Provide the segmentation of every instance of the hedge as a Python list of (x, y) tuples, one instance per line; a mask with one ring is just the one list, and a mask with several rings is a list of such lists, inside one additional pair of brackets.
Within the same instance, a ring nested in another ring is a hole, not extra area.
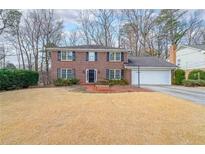
[(70, 79), (64, 79), (60, 78), (54, 81), (54, 83), (55, 86), (69, 86), (74, 85), (79, 83), (79, 79), (74, 78)]
[(189, 73), (188, 78), (188, 79), (193, 80), (205, 80), (205, 71), (198, 69), (194, 69), (196, 70), (193, 70)]
[(183, 80), (183, 85), (187, 87), (191, 87), (200, 86), (205, 86), (205, 80)]
[(176, 85), (182, 85), (182, 82), (185, 78), (185, 71), (181, 69), (177, 69), (173, 72), (172, 79), (172, 83)]
[(37, 85), (39, 76), (38, 72), (26, 70), (12, 69), (0, 69), (0, 90), (8, 90), (24, 88), (29, 88), (27, 87)]
[(119, 80), (108, 80), (108, 84), (111, 86), (116, 85), (128, 85), (128, 81), (123, 79)]

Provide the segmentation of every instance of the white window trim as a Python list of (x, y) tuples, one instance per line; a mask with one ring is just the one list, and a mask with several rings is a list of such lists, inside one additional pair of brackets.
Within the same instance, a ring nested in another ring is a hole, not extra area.
[(73, 74), (74, 73), (72, 69), (68, 68), (61, 68), (60, 71), (60, 76), (63, 80), (64, 78), (62, 78), (62, 70), (66, 70), (66, 78), (65, 79), (68, 79), (68, 75), (67, 72), (69, 69), (72, 73)]
[[(88, 52), (88, 61), (95, 61), (96, 58), (95, 55), (96, 57), (95, 52)], [(94, 59), (92, 60), (90, 60), (90, 53), (94, 53)]]
[[(122, 78), (121, 74), (122, 72), (121, 71), (123, 70), (119, 69), (109, 69), (109, 80), (121, 80)], [(110, 70), (114, 70), (114, 79), (110, 79)], [(120, 79), (116, 79), (116, 70), (119, 70), (120, 72)]]
[[(109, 61), (114, 62), (121, 62), (122, 57), (121, 56), (121, 52), (109, 52)], [(116, 53), (120, 53), (120, 60), (116, 60)], [(110, 57), (110, 53), (114, 53), (114, 60), (111, 60)]]
[[(73, 51), (61, 51), (61, 61), (69, 61), (73, 61), (73, 57), (72, 59), (68, 59), (68, 53), (71, 52), (72, 54), (72, 58), (73, 56)], [(62, 58), (62, 52), (66, 52), (66, 59), (64, 60)]]
[(89, 70), (95, 70), (96, 74), (94, 81), (95, 84), (97, 81), (97, 69), (86, 69), (86, 83), (89, 83), (89, 81), (87, 77), (87, 72), (88, 74)]

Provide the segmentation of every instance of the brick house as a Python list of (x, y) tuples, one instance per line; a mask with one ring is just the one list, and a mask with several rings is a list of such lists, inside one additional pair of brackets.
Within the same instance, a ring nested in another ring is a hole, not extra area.
[[(143, 76), (138, 75), (140, 66), (140, 71), (141, 75), (147, 72), (151, 80), (151, 77), (148, 72), (150, 67), (151, 69), (152, 76), (153, 75), (152, 71), (154, 70), (155, 74), (160, 77), (160, 71), (164, 71), (166, 75), (161, 77), (166, 77), (167, 74), (169, 79), (162, 84), (170, 84), (171, 69), (175, 68), (175, 65), (169, 63), (158, 59), (158, 58), (143, 57), (129, 58), (128, 55), (128, 50), (120, 48), (109, 47), (109, 48), (103, 46), (95, 45), (83, 45), (79, 46), (61, 47), (49, 48), (46, 49), (51, 52), (51, 79), (54, 80), (58, 78), (76, 78), (80, 79), (80, 83), (83, 84), (96, 83), (97, 81), (108, 80), (115, 80), (124, 79), (128, 81), (131, 85), (137, 84), (138, 79), (136, 78), (141, 77), (141, 83), (146, 85), (146, 81), (143, 81)], [(142, 62), (139, 65), (138, 61)], [(161, 83), (157, 81), (156, 83), (160, 84)], [(146, 58), (143, 61), (142, 58)], [(149, 62), (149, 65), (146, 64)], [(152, 83), (155, 84), (155, 81)]]

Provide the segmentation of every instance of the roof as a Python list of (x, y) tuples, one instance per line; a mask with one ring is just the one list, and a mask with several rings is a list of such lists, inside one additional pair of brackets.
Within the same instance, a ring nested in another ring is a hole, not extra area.
[(198, 45), (191, 45), (190, 47), (199, 49), (204, 50), (205, 50), (205, 44), (200, 44)]
[(177, 67), (177, 66), (173, 64), (161, 59), (157, 57), (129, 57), (128, 60), (128, 64), (127, 62), (126, 66), (133, 66), (148, 67)]
[(205, 50), (205, 44), (200, 44), (196, 45), (181, 45), (178, 49), (179, 51), (180, 48), (184, 48), (188, 47), (189, 48), (193, 48), (201, 50)]
[(74, 50), (81, 51), (90, 50), (94, 50), (98, 51), (103, 49), (103, 51), (107, 50), (111, 51), (109, 50), (113, 51), (111, 50), (118, 51), (130, 51), (130, 50), (122, 48), (110, 47), (108, 47), (100, 45), (79, 45), (77, 46), (73, 46), (61, 47), (57, 47), (47, 48), (47, 50), (55, 51), (58, 50)]

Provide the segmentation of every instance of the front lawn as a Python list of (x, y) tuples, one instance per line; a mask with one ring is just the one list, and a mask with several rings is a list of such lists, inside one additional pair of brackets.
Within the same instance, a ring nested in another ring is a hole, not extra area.
[(94, 93), (72, 92), (65, 88), (41, 88), (37, 89), (30, 89), (4, 92), (0, 93), (0, 144), (205, 144), (205, 106), (193, 103), (160, 93), (154, 92), (139, 92), (123, 93), (101, 94)]

